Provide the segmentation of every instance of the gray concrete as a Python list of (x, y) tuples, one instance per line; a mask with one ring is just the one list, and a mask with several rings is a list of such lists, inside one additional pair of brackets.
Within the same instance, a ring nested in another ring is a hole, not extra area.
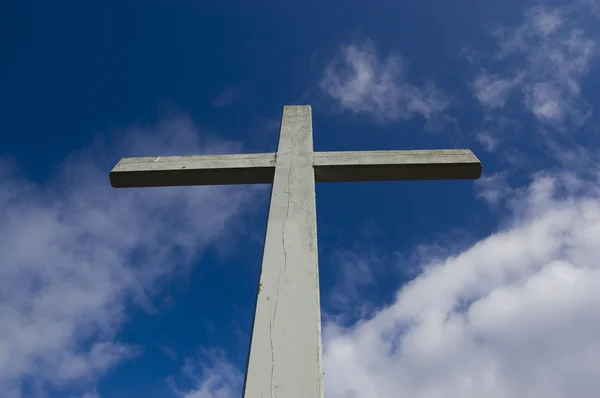
[(207, 185), (260, 184), (272, 183), (275, 167), (275, 153), (266, 153), (264, 154), (241, 154), (185, 156), (124, 158), (114, 167), (109, 176), (111, 184), (114, 188)]
[[(477, 179), (481, 174), (481, 163), (469, 149), (457, 150), (428, 150), (329, 152), (314, 152), (314, 170), (316, 182), (406, 180), (455, 179)], [(114, 167), (109, 176), (111, 184), (114, 188), (137, 187), (253, 184), (272, 184), (275, 170), (275, 153), (263, 154), (238, 154), (214, 155), (124, 158)]]
[(307, 106), (285, 106), (277, 154), (217, 155), (175, 157), (123, 158), (109, 174), (112, 187), (133, 187), (273, 183), (262, 264), (244, 392), (244, 398), (323, 398), (321, 334), (316, 226), (315, 182), (403, 180), (420, 179), (475, 179), (481, 175), (481, 163), (470, 150), (382, 151), (356, 152), (329, 152), (313, 153), (311, 107)]
[(392, 180), (425, 180), (448, 179), (475, 179), (480, 177), (482, 168), (480, 162), (474, 154), (468, 149), (460, 149), (458, 150), (415, 150), (381, 151), (335, 152), (316, 152), (314, 156), (314, 165), (316, 181), (321, 182), (379, 181)]
[(309, 106), (284, 107), (277, 158), (277, 164), (273, 183), (260, 280), (244, 394), (244, 398), (275, 397), (323, 397), (321, 357), (321, 334), (316, 226), (315, 183), (314, 178), (311, 110)]

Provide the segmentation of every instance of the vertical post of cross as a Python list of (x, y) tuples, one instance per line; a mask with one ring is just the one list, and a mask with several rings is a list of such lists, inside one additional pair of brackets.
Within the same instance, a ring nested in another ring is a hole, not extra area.
[(258, 294), (247, 370), (244, 388), (244, 398), (280, 397), (284, 398), (305, 397), (323, 398), (322, 376), (320, 307), (316, 225), (315, 183), (313, 164), (312, 119), (310, 106), (290, 106), (284, 108), (271, 197)]

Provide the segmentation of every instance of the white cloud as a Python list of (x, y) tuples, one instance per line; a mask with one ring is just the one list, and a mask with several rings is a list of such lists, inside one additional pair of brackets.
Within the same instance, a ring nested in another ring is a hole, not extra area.
[[(474, 138), (478, 141), (486, 151), (493, 152), (504, 144), (510, 139), (519, 139), (524, 136), (524, 128), (520, 121), (511, 117), (510, 113), (500, 114), (497, 111), (488, 113), (484, 116), (474, 134)], [(501, 156), (506, 157), (506, 153)]]
[(182, 398), (231, 398), (241, 396), (243, 385), (243, 374), (228, 362), (223, 353), (218, 351), (209, 351), (196, 358), (188, 358), (182, 369), (183, 375), (192, 382), (193, 387), (183, 391), (173, 387), (175, 394)]
[(501, 172), (490, 175), (483, 176), (474, 183), (477, 191), (477, 197), (486, 200), (490, 205), (495, 206), (508, 197), (509, 197), (512, 191), (506, 180), (506, 172)]
[(473, 92), (478, 101), (488, 109), (504, 107), (508, 99), (513, 95), (520, 100), (523, 107), (542, 123), (559, 131), (567, 131), (581, 126), (587, 119), (591, 112), (591, 107), (582, 96), (581, 86), (590, 69), (593, 60), (597, 52), (597, 40), (587, 34), (583, 28), (578, 26), (580, 8), (550, 8), (537, 6), (528, 10), (521, 25), (514, 27), (503, 27), (492, 32), (498, 43), (499, 48), (488, 68), (497, 69), (496, 73), (490, 73), (487, 68), (478, 73), (472, 85)]
[(497, 147), (498, 143), (498, 139), (496, 138), (494, 133), (489, 131), (483, 130), (485, 131), (480, 131), (476, 133), (475, 137), (480, 143), (484, 149), (488, 151), (492, 151)]
[(558, 10), (547, 10), (541, 7), (534, 7), (530, 12), (535, 30), (535, 31), (544, 36), (554, 33), (563, 23), (563, 19)]
[(501, 78), (495, 75), (490, 74), (486, 72), (481, 72), (476, 78), (473, 84), (473, 89), (477, 98), (480, 103), (489, 108), (503, 108), (508, 98), (511, 91), (516, 84), (518, 84), (519, 78), (509, 79), (505, 78)]
[(89, 393), (90, 392), (86, 393), (80, 398), (100, 398), (100, 396), (97, 392), (93, 392)]
[[(3, 397), (20, 397), (27, 382), (56, 387), (93, 384), (102, 374), (119, 363), (141, 353), (141, 349), (116, 338), (121, 323), (128, 321), (126, 307), (130, 302), (150, 309), (152, 296), (159, 291), (162, 278), (186, 272), (193, 257), (227, 235), (238, 233), (231, 222), (253, 196), (253, 188), (211, 187), (123, 190), (111, 189), (108, 180), (109, 164), (88, 151), (70, 158), (59, 177), (42, 186), (27, 181), (5, 162), (0, 177), (0, 249), (2, 256), (0, 272), (0, 390)], [(235, 150), (235, 144), (202, 137), (187, 119), (181, 118), (162, 123), (155, 129), (136, 129), (124, 134), (119, 151), (130, 156)]]
[(539, 175), (531, 186), (512, 200), (514, 216), (509, 228), (480, 241), (464, 252), (440, 262), (428, 264), (420, 276), (399, 290), (395, 303), (372, 318), (346, 329), (330, 324), (324, 328), (326, 387), (327, 397), (445, 397), (449, 396), (502, 398), (509, 397), (597, 397), (600, 390), (596, 369), (600, 368), (600, 278), (600, 197), (594, 183), (584, 182), (569, 173), (555, 176)]
[(378, 275), (384, 265), (384, 261), (383, 257), (374, 252), (367, 249), (363, 250), (358, 250), (359, 244), (355, 244), (353, 250), (347, 250), (339, 249), (333, 252), (331, 256), (331, 261), (336, 264), (334, 287), (328, 292), (327, 299), (331, 308), (343, 311), (342, 317), (363, 317), (374, 309), (368, 303), (361, 299), (362, 290), (375, 282)]
[(383, 57), (376, 52), (375, 44), (371, 41), (370, 40), (343, 45), (327, 65), (320, 83), (320, 88), (337, 103), (342, 110), (348, 110), (354, 113), (363, 113), (371, 116), (383, 123), (409, 119), (416, 114), (420, 114), (427, 119), (431, 118), (447, 109), (450, 103), (446, 95), (441, 92), (431, 83), (420, 86), (414, 85), (407, 81), (405, 75), (405, 63), (400, 55), (396, 54)]

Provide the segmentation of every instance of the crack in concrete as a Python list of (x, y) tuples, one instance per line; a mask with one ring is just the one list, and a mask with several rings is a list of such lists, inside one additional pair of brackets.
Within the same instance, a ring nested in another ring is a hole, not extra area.
[(277, 276), (276, 296), (274, 310), (271, 319), (269, 331), (270, 344), (271, 352), (271, 366), (270, 389), (270, 396), (274, 398), (274, 388), (273, 384), (274, 374), (274, 363), (275, 359), (274, 356), (273, 335), (272, 337), (273, 332), (273, 328), (275, 324), (277, 316), (277, 312), (279, 299), (279, 288), (281, 273), (281, 268)]
[(274, 316), (274, 314), (271, 318), (270, 327), (269, 338), (270, 336), (270, 342), (272, 361), (271, 368), (270, 389), (270, 396), (273, 397), (274, 393), (273, 388), (274, 368), (274, 351), (272, 335), (273, 326), (274, 320), (273, 321)]
[(286, 270), (287, 264), (287, 254), (285, 242), (285, 235), (287, 220), (289, 216), (290, 202), (290, 184), (292, 168), (290, 164), (290, 166), (288, 170), (287, 185), (288, 189), (286, 193), (287, 193), (287, 203), (286, 214), (283, 222), (282, 231), (282, 243), (284, 255), (284, 271)]
[(280, 268), (278, 273), (276, 291), (276, 297), (274, 309), (270, 324), (270, 340), (272, 361), (271, 368), (271, 372), (270, 387), (271, 397), (275, 397), (273, 384), (274, 374), (274, 351), (272, 335), (273, 328), (277, 317), (277, 311), (278, 307), (281, 278), (281, 273), (286, 271), (287, 265), (287, 255), (285, 238), (286, 222), (289, 215), (290, 199), (290, 188), (291, 172), (291, 164), (288, 169), (287, 188), (286, 192), (287, 196), (287, 203), (286, 214), (282, 224), (282, 228), (281, 232), (282, 238), (282, 247), (284, 255), (284, 259), (283, 270)]

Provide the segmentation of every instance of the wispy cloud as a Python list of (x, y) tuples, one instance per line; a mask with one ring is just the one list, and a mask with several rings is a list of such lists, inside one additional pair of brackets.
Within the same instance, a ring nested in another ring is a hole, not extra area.
[(179, 389), (173, 384), (172, 388), (176, 395), (182, 398), (232, 398), (241, 396), (243, 384), (243, 374), (229, 362), (223, 352), (214, 350), (204, 352), (196, 358), (188, 357), (182, 369), (182, 373), (186, 380), (192, 384), (192, 387), (184, 390)]
[(507, 181), (506, 172), (501, 172), (490, 175), (483, 176), (474, 183), (477, 191), (477, 196), (483, 199), (493, 206), (496, 206), (511, 195), (512, 191)]
[(170, 359), (173, 360), (177, 359), (178, 356), (177, 351), (170, 347), (165, 345), (159, 345), (159, 349)]
[(334, 100), (341, 109), (357, 113), (367, 114), (382, 123), (386, 123), (413, 118), (414, 114), (419, 114), (428, 119), (447, 109), (450, 104), (448, 97), (436, 88), (434, 84), (430, 82), (422, 85), (409, 84), (405, 75), (406, 64), (399, 54), (392, 54), (384, 57), (377, 53), (374, 42), (366, 40), (342, 45), (327, 65), (320, 82), (320, 89)]
[(539, 122), (558, 131), (569, 131), (583, 125), (592, 111), (591, 105), (583, 98), (581, 86), (591, 67), (592, 61), (597, 54), (598, 43), (594, 36), (588, 35), (584, 28), (579, 26), (581, 8), (550, 8), (543, 6), (537, 6), (528, 10), (521, 25), (496, 29), (492, 33), (497, 40), (498, 48), (491, 58), (486, 62), (487, 66), (478, 73), (471, 85), (476, 98), (486, 109), (491, 110), (504, 108), (509, 99), (513, 98)]
[(354, 251), (339, 249), (332, 254), (331, 261), (336, 264), (336, 269), (334, 285), (328, 295), (329, 306), (333, 309), (341, 310), (345, 316), (357, 317), (363, 317), (372, 310), (368, 302), (361, 300), (361, 295), (363, 288), (367, 287), (375, 282), (377, 274), (384, 260), (379, 254), (372, 251), (364, 250), (358, 250), (356, 244)]
[[(0, 274), (0, 390), (3, 397), (20, 397), (24, 385), (33, 379), (37, 384), (58, 388), (75, 385), (93, 386), (98, 377), (112, 367), (141, 353), (142, 348), (117, 339), (119, 327), (127, 320), (129, 302), (151, 309), (152, 296), (160, 290), (160, 280), (186, 271), (192, 259), (220, 239), (241, 232), (233, 227), (232, 221), (253, 196), (253, 190), (228, 187), (122, 190), (114, 190), (109, 185), (107, 173), (112, 162), (90, 150), (67, 161), (61, 174), (43, 186), (37, 185), (19, 176), (15, 167), (4, 162), (0, 179), (0, 249), (2, 255)], [(236, 144), (202, 137), (188, 119), (178, 118), (161, 123), (157, 128), (129, 130), (120, 141), (117, 151), (129, 155), (150, 155), (212, 151), (217, 153), (235, 149)]]
[(220, 107), (227, 106), (232, 104), (239, 98), (240, 94), (240, 90), (237, 86), (232, 88), (228, 88), (226, 89), (218, 95), (210, 102), (211, 106), (216, 107)]
[(500, 78), (499, 76), (483, 71), (476, 78), (473, 84), (473, 90), (479, 102), (488, 108), (503, 108), (506, 103), (511, 92), (518, 84), (522, 79), (519, 75), (511, 79), (507, 78)]
[(80, 398), (100, 398), (100, 396), (97, 392), (93, 392), (89, 393), (90, 392), (86, 393)]

